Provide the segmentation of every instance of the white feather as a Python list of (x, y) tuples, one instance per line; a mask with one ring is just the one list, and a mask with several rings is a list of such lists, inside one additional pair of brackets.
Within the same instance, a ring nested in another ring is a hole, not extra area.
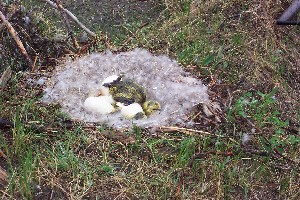
[(252, 137), (250, 134), (246, 133), (244, 133), (242, 137), (242, 144), (245, 145), (251, 141)]

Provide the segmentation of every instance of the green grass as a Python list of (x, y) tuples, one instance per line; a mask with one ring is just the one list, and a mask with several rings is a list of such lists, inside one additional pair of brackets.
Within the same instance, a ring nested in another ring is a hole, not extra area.
[[(128, 38), (133, 37), (126, 45), (126, 49), (137, 47), (147, 48), (154, 53), (165, 53), (179, 61), (185, 69), (206, 82), (212, 92), (211, 96), (222, 105), (221, 123), (209, 118), (213, 123), (205, 124), (206, 117), (199, 105), (198, 111), (202, 117), (195, 115), (195, 121), (200, 125), (195, 125), (192, 129), (208, 131), (211, 135), (202, 135), (196, 132), (177, 131), (170, 133), (158, 133), (153, 135), (138, 127), (122, 132), (109, 128), (102, 124), (87, 125), (82, 122), (70, 122), (68, 116), (61, 112), (58, 105), (45, 105), (38, 102), (42, 92), (41, 88), (28, 85), (26, 81), (30, 74), (16, 71), (0, 97), (0, 116), (10, 120), (14, 123), (13, 127), (0, 129), (0, 149), (7, 157), (0, 157), (0, 165), (9, 175), (8, 185), (0, 186), (0, 197), (4, 199), (46, 199), (52, 195), (53, 199), (127, 199), (209, 199), (250, 199), (254, 198), (279, 199), (298, 199), (300, 195), (299, 190), (299, 133), (299, 115), (300, 111), (297, 107), (297, 72), (293, 71), (293, 66), (299, 62), (298, 51), (299, 41), (294, 40), (299, 27), (273, 27), (272, 22), (281, 11), (280, 7), (288, 2), (283, 1), (262, 3), (257, 1), (251, 4), (247, 1), (213, 1), (197, 5), (196, 1), (171, 1), (165, 0), (156, 5), (160, 15), (143, 28), (144, 21), (137, 17), (123, 15), (119, 9), (116, 18), (120, 20), (117, 24), (107, 23), (102, 32), (110, 36), (111, 45), (120, 50)], [(48, 21), (47, 14), (39, 25), (44, 31), (45, 36), (51, 36), (54, 23)], [(245, 133), (251, 135), (251, 140), (243, 144), (242, 139)], [(100, 50), (104, 44), (99, 44)]]

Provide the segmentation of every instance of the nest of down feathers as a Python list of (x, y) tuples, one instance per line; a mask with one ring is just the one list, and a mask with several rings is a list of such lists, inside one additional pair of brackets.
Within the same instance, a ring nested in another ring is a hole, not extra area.
[[(58, 66), (45, 91), (42, 101), (49, 103), (59, 103), (62, 107), (63, 112), (67, 113), (72, 119), (81, 120), (88, 122), (96, 122), (105, 123), (115, 128), (127, 128), (135, 124), (142, 127), (156, 127), (181, 124), (186, 123), (187, 115), (196, 104), (209, 102), (209, 97), (207, 93), (207, 88), (200, 80), (190, 77), (189, 73), (183, 71), (182, 67), (175, 61), (164, 55), (154, 56), (146, 50), (137, 48), (132, 51), (115, 54), (110, 52), (100, 53), (95, 53), (81, 58), (75, 61), (67, 61), (63, 66)], [(118, 112), (105, 115), (86, 111), (83, 107), (83, 103), (91, 91), (99, 90), (102, 82), (105, 78), (114, 74), (124, 74), (128, 77), (144, 87), (148, 98), (157, 100), (161, 105), (161, 110), (148, 117), (147, 119), (134, 120), (124, 119)]]

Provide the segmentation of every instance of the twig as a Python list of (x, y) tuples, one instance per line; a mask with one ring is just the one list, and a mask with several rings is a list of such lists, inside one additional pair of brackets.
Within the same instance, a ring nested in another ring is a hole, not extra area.
[(38, 57), (36, 54), (34, 60), (31, 70), (32, 73), (35, 69), (35, 68)]
[(0, 10), (0, 18), (13, 38), (17, 44), (17, 45), (19, 48), (21, 52), (27, 61), (29, 66), (32, 67), (33, 64), (32, 61), (28, 55), (26, 49), (25, 49), (23, 44), (19, 38), (16, 32), (12, 26), (7, 20), (6, 18)]
[(62, 6), (60, 1), (59, 0), (55, 0), (56, 6), (57, 4), (58, 10), (59, 10), (64, 21), (69, 34), (70, 34), (73, 44), (77, 51), (79, 48), (79, 46), (74, 34), (74, 33), (71, 27), (67, 16), (63, 9), (65, 9)]
[(52, 200), (53, 198), (53, 189), (51, 189), (49, 200)]
[[(68, 10), (64, 8), (63, 7), (63, 11), (73, 20), (78, 24), (78, 26), (85, 30), (87, 33), (93, 37), (97, 37), (97, 36), (94, 32), (90, 31), (87, 27), (82, 24), (75, 15)], [(53, 7), (57, 9), (58, 9), (57, 5), (50, 0), (42, 0), (44, 1), (51, 5)]]
[(193, 135), (194, 133), (206, 135), (214, 135), (209, 132), (198, 130), (185, 128), (175, 127), (168, 127), (162, 126), (158, 128), (160, 129), (159, 130), (162, 132), (182, 132), (189, 135)]

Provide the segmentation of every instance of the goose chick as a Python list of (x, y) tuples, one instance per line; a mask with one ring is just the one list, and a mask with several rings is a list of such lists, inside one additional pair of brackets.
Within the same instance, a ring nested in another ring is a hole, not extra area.
[(143, 109), (146, 115), (148, 116), (159, 110), (161, 110), (161, 107), (159, 102), (154, 100), (149, 100), (145, 102), (144, 102), (142, 106)]
[(128, 79), (118, 79), (110, 83), (106, 83), (102, 86), (109, 88), (109, 94), (112, 95), (114, 100), (118, 102), (120, 102), (127, 106), (133, 103), (139, 103), (141, 106), (146, 100), (146, 94), (143, 87), (133, 81), (134, 80)]
[(106, 85), (112, 84), (112, 83), (120, 81), (122, 78), (121, 74), (120, 76), (118, 75), (113, 75), (111, 76), (110, 76), (104, 79), (105, 80), (101, 83), (100, 90), (100, 95), (105, 96), (109, 96), (110, 94), (111, 96), (109, 87), (105, 86)]

